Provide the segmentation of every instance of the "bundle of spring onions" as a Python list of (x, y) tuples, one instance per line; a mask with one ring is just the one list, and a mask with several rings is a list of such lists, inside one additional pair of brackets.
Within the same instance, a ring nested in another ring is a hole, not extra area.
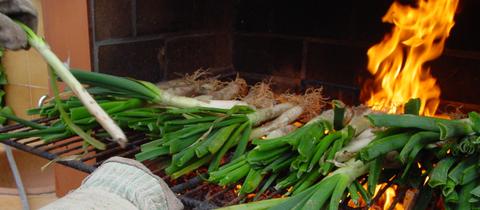
[[(375, 190), (380, 183), (388, 183), (397, 185), (399, 189), (417, 189), (419, 192), (414, 204), (410, 204), (413, 209), (435, 209), (437, 204), (433, 200), (441, 197), (442, 205), (447, 209), (478, 209), (480, 193), (478, 148), (479, 148), (480, 115), (474, 112), (470, 113), (468, 118), (457, 120), (451, 120), (418, 116), (419, 100), (413, 99), (406, 106), (406, 114), (401, 115), (385, 114), (367, 114), (366, 116), (372, 127), (367, 129), (348, 143), (334, 155), (335, 170), (317, 181), (310, 187), (295, 194), (295, 186), (291, 197), (267, 200), (227, 207), (225, 209), (338, 209), (341, 203), (355, 207), (367, 207), (374, 204)], [(330, 149), (336, 148), (332, 145)]]
[[(247, 149), (248, 142), (252, 139), (266, 135), (274, 131), (281, 132), (278, 130), (286, 127), (304, 113), (306, 105), (297, 101), (295, 105), (288, 103), (278, 103), (270, 107), (254, 110), (244, 106), (236, 106), (231, 109), (195, 108), (187, 108), (173, 109), (166, 112), (171, 113), (176, 113), (181, 114), (188, 119), (180, 119), (164, 121), (164, 130), (160, 139), (147, 143), (141, 146), (141, 152), (136, 155), (136, 159), (141, 161), (161, 157), (166, 157), (171, 159), (166, 171), (173, 178), (177, 178), (194, 170), (209, 162), (208, 170), (211, 172), (217, 170), (221, 163), (225, 158), (230, 149), (235, 148), (229, 160), (235, 160), (241, 157)], [(307, 94), (298, 98), (305, 98), (310, 99), (315, 96), (317, 100), (321, 99), (316, 91), (309, 91)], [(263, 123), (271, 119), (275, 119), (267, 123)]]
[[(414, 186), (422, 189), (422, 195), (415, 205), (426, 208), (433, 194), (441, 198), (446, 209), (476, 209), (480, 207), (478, 200), (478, 189), (480, 189), (478, 161), (478, 149), (480, 126), (480, 115), (472, 111), (467, 119), (451, 120), (417, 116), (415, 113), (402, 115), (389, 115), (383, 114), (369, 115), (368, 118), (372, 124), (378, 127), (387, 127), (383, 135), (388, 132), (388, 136), (373, 142), (359, 152), (359, 158), (364, 161), (375, 160), (392, 151), (398, 151), (396, 155), (398, 161), (405, 167), (397, 172), (398, 182), (407, 182), (415, 175), (420, 183), (427, 183)], [(415, 164), (419, 164), (425, 167), (424, 171), (418, 169)]]
[(80, 70), (71, 70), (72, 73), (81, 83), (90, 85), (89, 92), (95, 95), (110, 95), (122, 97), (133, 97), (145, 100), (151, 103), (167, 106), (182, 108), (201, 107), (219, 108), (224, 109), (229, 109), (237, 105), (247, 105), (243, 102), (234, 100), (218, 100), (198, 99), (187, 97), (174, 95), (157, 87), (157, 86), (150, 82), (131, 79), (120, 77), (99, 73), (82, 71)]
[(171, 109), (168, 113), (184, 115), (185, 119), (176, 119), (164, 121), (162, 136), (160, 139), (152, 141), (141, 146), (141, 152), (136, 155), (136, 159), (141, 161), (158, 157), (165, 156), (171, 157), (170, 165), (166, 168), (166, 172), (175, 178), (190, 172), (207, 163), (210, 162), (210, 168), (218, 167), (223, 156), (230, 148), (237, 146), (236, 154), (244, 153), (252, 123), (247, 116), (252, 114), (253, 110), (245, 106), (238, 106), (231, 109), (195, 108)]
[[(236, 100), (216, 100), (215, 98), (228, 99), (240, 96), (245, 87), (245, 81), (238, 77), (233, 81), (208, 93), (212, 95), (201, 95), (196, 98), (177, 96), (161, 89), (149, 82), (130, 79), (98, 73), (75, 70), (71, 70), (72, 74), (81, 82), (88, 85), (87, 91), (95, 96), (101, 105), (123, 129), (130, 129), (143, 132), (155, 140), (142, 146), (142, 152), (136, 155), (138, 160), (145, 160), (167, 155), (172, 157), (172, 163), (168, 169), (173, 178), (195, 169), (212, 159), (210, 166), (212, 170), (218, 168), (223, 157), (230, 148), (236, 148), (234, 158), (238, 157), (245, 152), (249, 140), (253, 138), (250, 134), (261, 136), (265, 135), (280, 128), (287, 127), (305, 111), (307, 105), (297, 103), (283, 103), (273, 102), (274, 106), (256, 110), (244, 102)], [(91, 133), (98, 124), (92, 116), (88, 114), (77, 98), (72, 96), (66, 99), (58, 99), (63, 95), (69, 96), (68, 92), (58, 93), (55, 98), (41, 108), (30, 110), (29, 114), (37, 114), (48, 117), (61, 117), (56, 122), (49, 126), (41, 125), (10, 117), (11, 120), (26, 124), (34, 129), (33, 131), (4, 134), (0, 135), (0, 139), (27, 137), (40, 137), (48, 142), (69, 137), (76, 134), (65, 126), (66, 122), (70, 121), (86, 133)], [(323, 99), (319, 91), (311, 91), (308, 96), (318, 97), (315, 101), (310, 97), (303, 101), (314, 102), (316, 111), (322, 107)], [(87, 142), (99, 149), (105, 149), (105, 144), (91, 137), (83, 137)], [(277, 119), (265, 124), (261, 124), (273, 118)], [(105, 134), (96, 132), (97, 137)], [(195, 158), (191, 155), (195, 152)], [(208, 85), (204, 82), (202, 86)], [(202, 161), (196, 160), (200, 157)], [(204, 79), (210, 81), (213, 79)]]
[[(334, 169), (333, 158), (339, 149), (368, 127), (368, 121), (363, 118), (364, 111), (357, 110), (357, 113), (349, 120), (348, 125), (338, 130), (334, 130), (333, 124), (338, 124), (343, 127), (345, 113), (343, 106), (338, 107), (339, 103), (334, 100), (335, 108), (332, 110), (326, 111), (309, 122), (300, 128), (284, 136), (270, 139), (257, 139), (252, 142), (256, 146), (245, 155), (223, 166), (219, 170), (210, 173), (209, 181), (217, 183), (223, 186), (235, 183), (245, 177), (240, 193), (242, 195), (253, 192), (260, 187), (257, 195), (261, 194), (276, 181), (275, 189), (278, 190), (289, 188), (291, 190), (287, 194), (293, 193), (294, 195), (300, 193), (315, 183), (315, 181), (328, 174)], [(262, 180), (266, 178), (266, 180), (260, 188)]]

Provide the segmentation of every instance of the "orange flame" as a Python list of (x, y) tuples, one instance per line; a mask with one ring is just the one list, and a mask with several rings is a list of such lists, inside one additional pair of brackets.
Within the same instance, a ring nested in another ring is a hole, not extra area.
[[(407, 209), (407, 207), (411, 205), (412, 195), (411, 196), (411, 191), (407, 191), (407, 194), (404, 199), (395, 204), (393, 208), (390, 206), (394, 204), (394, 200), (396, 196), (396, 191), (398, 187), (397, 185), (393, 185), (389, 187), (385, 190), (385, 191), (379, 198), (376, 202), (371, 204), (368, 208), (370, 210), (382, 210), (389, 209), (391, 208), (394, 210), (403, 210)], [(358, 204), (356, 204), (351, 200), (349, 201), (348, 206), (354, 208), (363, 207), (367, 206), (366, 202), (362, 199), (360, 199)], [(386, 183), (384, 183), (376, 186), (375, 191), (373, 197), (376, 197), (379, 192), (381, 188), (385, 187)], [(366, 189), (367, 185), (362, 186)]]
[(429, 69), (424, 67), (425, 62), (432, 60), (440, 56), (443, 50), (445, 41), (454, 23), (454, 15), (459, 0), (417, 0), (417, 6), (413, 7), (394, 2), (381, 21), (394, 24), (392, 32), (386, 35), (381, 42), (371, 47), (367, 53), (369, 59), (368, 66), (369, 71), (376, 78), (371, 82), (365, 84), (362, 90), (362, 95), (366, 94), (370, 97), (366, 103), (375, 110), (380, 110), (392, 113), (403, 113), (403, 104), (412, 98), (421, 98), (420, 114), (430, 116), (434, 115), (440, 100), (440, 89), (436, 84), (436, 79), (430, 74)]

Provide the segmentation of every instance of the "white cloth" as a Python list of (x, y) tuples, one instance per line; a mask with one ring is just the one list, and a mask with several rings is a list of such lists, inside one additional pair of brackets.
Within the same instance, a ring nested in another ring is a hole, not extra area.
[(115, 194), (100, 189), (94, 188), (89, 189), (78, 189), (62, 198), (49, 205), (45, 207), (41, 208), (41, 210), (105, 210), (139, 210), (139, 208), (135, 207), (132, 203), (125, 199)]
[(113, 157), (104, 162), (98, 169), (84, 180), (79, 188), (61, 199), (41, 209), (42, 210), (85, 210), (110, 209), (114, 210), (119, 209), (131, 210), (135, 209), (144, 210), (178, 210), (183, 209), (182, 203), (178, 200), (173, 192), (169, 189), (167, 184), (162, 179), (150, 172), (147, 168), (137, 161), (129, 159), (117, 157)]

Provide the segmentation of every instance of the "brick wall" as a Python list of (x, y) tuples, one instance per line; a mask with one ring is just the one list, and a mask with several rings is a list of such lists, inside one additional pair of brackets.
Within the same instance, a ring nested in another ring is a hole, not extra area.
[(232, 25), (232, 1), (198, 0), (90, 0), (89, 3), (91, 20), (90, 20), (92, 40), (93, 62), (93, 67), (95, 71), (103, 72), (123, 76), (129, 76), (154, 82), (173, 77), (178, 73), (182, 74), (201, 68), (210, 68), (218, 70), (231, 69), (231, 49), (232, 41), (231, 37)]

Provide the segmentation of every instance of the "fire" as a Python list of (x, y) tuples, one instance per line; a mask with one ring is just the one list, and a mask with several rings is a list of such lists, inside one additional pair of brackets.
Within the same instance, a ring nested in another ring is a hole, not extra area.
[[(381, 196), (377, 203), (373, 204), (369, 209), (373, 210), (376, 209), (389, 209), (392, 204), (393, 203), (396, 196), (397, 185), (393, 185), (389, 187), (388, 187), (385, 192)], [(405, 209), (403, 205), (401, 203), (397, 203), (393, 209), (396, 210), (403, 210)], [(375, 191), (375, 196), (386, 183), (381, 185), (377, 185)]]
[(381, 42), (371, 47), (367, 53), (369, 59), (368, 66), (369, 72), (374, 75), (375, 79), (365, 84), (361, 94), (369, 98), (366, 103), (373, 108), (371, 109), (386, 111), (390, 113), (403, 113), (403, 104), (412, 98), (421, 98), (420, 114), (430, 116), (434, 115), (440, 100), (440, 88), (436, 84), (436, 80), (430, 73), (428, 68), (424, 67), (425, 63), (439, 57), (443, 50), (445, 41), (454, 23), (454, 15), (459, 0), (417, 0), (417, 6), (413, 7), (394, 2), (381, 21), (394, 24), (392, 32), (386, 35)]
[[(384, 202), (383, 209), (388, 209), (393, 202), (395, 198), (396, 194), (396, 188), (395, 186), (393, 187), (389, 187), (385, 192), (385, 198)], [(398, 204), (393, 208), (397, 210), (402, 210), (404, 209), (402, 204)]]
[[(398, 185), (392, 185), (386, 189), (376, 202), (371, 204), (368, 208), (370, 210), (381, 210), (390, 209), (392, 204), (394, 203), (394, 200), (396, 196), (397, 186)], [(404, 200), (397, 203), (395, 205), (392, 209), (395, 210), (402, 210), (407, 209), (404, 207), (409, 205), (404, 205), (411, 203), (411, 196), (405, 196)], [(348, 205), (348, 206), (356, 208), (360, 207), (364, 207), (367, 206), (366, 202), (362, 199), (360, 199), (358, 204), (355, 204), (351, 199)], [(379, 192), (381, 188), (385, 187), (386, 183), (382, 184), (378, 184), (375, 189), (374, 196), (372, 197), (376, 197)], [(367, 188), (366, 183), (363, 187), (366, 189)]]

